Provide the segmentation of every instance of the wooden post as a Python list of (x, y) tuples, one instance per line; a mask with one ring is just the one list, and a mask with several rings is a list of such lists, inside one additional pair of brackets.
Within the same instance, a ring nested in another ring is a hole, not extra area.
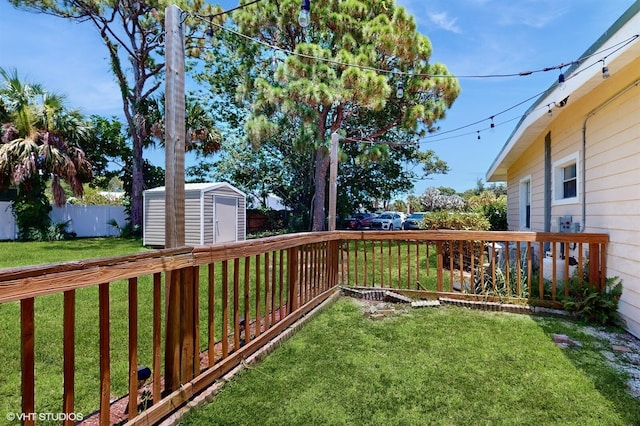
[(292, 247), (287, 250), (288, 285), (288, 304), (287, 313), (290, 314), (298, 308), (297, 298), (298, 300), (299, 268), (299, 263), (298, 261), (299, 251), (298, 247)]
[(173, 5), (165, 8), (166, 48), (165, 58), (166, 64), (165, 114), (165, 194), (166, 198), (165, 209), (165, 248), (184, 246), (184, 158), (186, 129), (185, 120), (185, 72), (184, 31), (182, 23), (182, 12), (177, 6)]
[[(184, 246), (184, 158), (186, 129), (185, 125), (184, 38), (184, 31), (182, 23), (182, 12), (176, 5), (165, 8), (165, 26), (166, 30), (165, 59), (166, 66), (165, 107), (165, 248)], [(167, 284), (166, 298), (165, 383), (165, 392), (169, 393), (177, 389), (180, 383), (180, 356), (181, 352), (180, 325), (181, 321), (180, 302), (180, 292), (181, 275), (180, 271), (171, 271), (166, 274)]]
[[(21, 328), (21, 368), (22, 376), (21, 380), (22, 402), (22, 413), (35, 413), (35, 361), (34, 306), (34, 297), (26, 299), (20, 300)], [(26, 418), (23, 423), (25, 425), (31, 425), (35, 424), (35, 419), (31, 418)]]
[[(75, 357), (75, 290), (69, 290), (64, 293), (63, 336), (64, 347), (63, 351), (64, 355), (63, 366), (63, 405), (62, 409), (64, 413), (69, 414), (74, 412), (74, 401)], [(64, 419), (63, 425), (71, 425), (76, 423), (70, 419)]]

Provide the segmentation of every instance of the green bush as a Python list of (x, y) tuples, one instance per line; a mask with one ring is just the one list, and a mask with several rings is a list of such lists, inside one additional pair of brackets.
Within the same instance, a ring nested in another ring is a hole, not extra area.
[(438, 211), (436, 212), (431, 212), (425, 215), (420, 225), (421, 229), (438, 230), (436, 229), (459, 230), (467, 230), (486, 231), (490, 229), (491, 225), (489, 221), (484, 215), (477, 213), (469, 213), (442, 211)]
[(487, 219), (490, 224), (490, 231), (504, 231), (508, 230), (507, 215), (507, 206), (505, 200), (497, 200), (488, 204), (482, 205), (480, 209), (485, 218)]
[(575, 312), (577, 316), (585, 322), (603, 326), (624, 326), (623, 320), (617, 311), (619, 301), (622, 291), (622, 283), (618, 277), (612, 277), (606, 279), (606, 284), (603, 289), (599, 290), (594, 286), (590, 284), (586, 284), (581, 288), (574, 285), (570, 290), (570, 297), (564, 301), (564, 309), (568, 311)]
[[(420, 225), (421, 229), (437, 230), (440, 229), (453, 230), (486, 231), (491, 227), (486, 217), (478, 213), (466, 213), (458, 212), (438, 211), (429, 213), (425, 215)], [(456, 241), (443, 241), (442, 244), (444, 267), (446, 268), (451, 265), (451, 260), (453, 257), (453, 267), (456, 269), (464, 269), (469, 270), (471, 263), (471, 258), (473, 255), (475, 265), (482, 264), (484, 253), (482, 243), (477, 241), (459, 243)], [(462, 264), (460, 264), (460, 253), (462, 253)]]

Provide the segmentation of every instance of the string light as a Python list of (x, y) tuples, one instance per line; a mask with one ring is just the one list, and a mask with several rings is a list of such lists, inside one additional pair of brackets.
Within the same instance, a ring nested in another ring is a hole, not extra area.
[[(370, 66), (348, 63), (343, 62), (327, 58), (323, 58), (292, 51), (252, 37), (230, 28), (225, 27), (214, 22), (208, 22), (220, 29), (236, 35), (247, 40), (264, 46), (267, 48), (280, 51), (286, 54), (317, 61), (344, 67), (351, 67), (366, 70), (374, 71), (380, 73), (400, 76), (434, 78), (446, 78), (469, 79), (492, 78), (503, 78), (521, 76), (527, 76), (537, 73), (560, 69), (568, 66), (577, 65), (594, 56), (618, 47), (614, 52), (634, 41), (640, 36), (640, 34), (633, 35), (629, 38), (607, 48), (586, 56), (580, 58), (574, 61), (536, 70), (502, 74), (472, 75), (439, 74), (417, 73), (394, 70), (388, 70)], [(194, 14), (195, 18), (196, 17), (207, 21), (208, 15), (202, 15)], [(307, 1), (310, 5), (310, 0), (303, 0), (303, 3)]]
[(565, 76), (561, 69), (561, 73), (559, 74), (558, 81), (558, 86), (560, 89), (564, 88), (565, 80)]
[(608, 67), (606, 66), (605, 59), (603, 59), (602, 62), (603, 63), (602, 70), (602, 75), (603, 79), (606, 79), (610, 77), (610, 75)]
[(213, 28), (211, 24), (211, 23), (213, 19), (213, 15), (209, 15), (210, 24), (205, 33), (206, 36), (211, 38), (214, 35)]
[(403, 81), (398, 81), (397, 83), (397, 87), (396, 96), (398, 99), (402, 99), (404, 95), (404, 86)]
[(298, 18), (298, 22), (300, 26), (304, 28), (308, 27), (308, 26), (310, 22), (310, 0), (302, 0), (300, 14), (299, 12)]
[[(562, 88), (566, 80), (574, 77), (601, 62), (603, 63), (602, 72), (604, 78), (609, 78), (608, 68), (605, 64), (606, 58), (639, 38), (640, 34), (636, 34), (623, 41), (601, 50), (582, 57), (577, 60), (537, 70), (505, 74), (473, 75), (458, 75), (446, 74), (442, 75), (423, 73), (412, 73), (394, 70), (387, 70), (374, 67), (346, 63), (325, 58), (321, 58), (296, 52), (273, 45), (266, 42), (246, 35), (213, 22), (211, 18), (257, 3), (262, 0), (254, 1), (230, 10), (222, 12), (216, 15), (201, 15), (193, 14), (192, 16), (209, 21), (209, 28), (206, 32), (207, 36), (213, 33), (213, 26), (259, 44), (276, 51), (280, 51), (286, 54), (341, 66), (358, 68), (393, 75), (432, 78), (498, 78), (518, 76), (526, 76), (536, 73), (559, 69), (561, 72), (558, 78), (558, 87)], [(615, 49), (602, 59), (566, 77), (562, 71), (563, 67), (579, 65), (591, 57)], [(526, 102), (547, 92), (548, 89), (489, 117), (491, 131), (495, 128), (494, 117), (502, 114), (521, 105)], [(305, 15), (301, 26), (305, 27), (309, 24), (308, 20), (310, 9), (310, 0), (302, 0), (301, 15)], [(483, 119), (478, 121), (427, 137), (438, 137), (444, 134), (455, 132), (487, 120)], [(396, 96), (401, 99), (404, 95), (404, 84), (400, 80), (396, 85)], [(552, 115), (551, 104), (546, 104), (548, 115)], [(560, 107), (566, 104), (568, 97), (562, 100)], [(477, 138), (480, 141), (480, 130), (476, 130)], [(272, 60), (272, 67), (276, 61), (273, 55)], [(420, 145), (420, 138), (413, 143)], [(431, 142), (450, 138), (440, 138)], [(553, 106), (558, 106), (554, 101)], [(371, 141), (367, 143), (376, 143)], [(508, 121), (513, 121), (517, 118)], [(454, 136), (459, 137), (464, 135)]]

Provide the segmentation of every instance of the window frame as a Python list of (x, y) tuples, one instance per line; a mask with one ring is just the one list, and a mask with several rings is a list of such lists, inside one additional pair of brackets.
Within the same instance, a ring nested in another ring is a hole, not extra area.
[[(554, 162), (552, 166), (552, 201), (553, 205), (573, 204), (579, 202), (581, 177), (580, 176), (580, 163), (579, 152), (575, 152)], [(564, 176), (565, 169), (574, 165), (576, 166), (575, 187), (576, 189), (575, 196), (569, 197), (565, 197), (565, 183), (569, 181)]]
[[(519, 184), (519, 216), (520, 230), (528, 231), (531, 230), (531, 197), (532, 179), (531, 174), (520, 179)], [(528, 217), (527, 214), (527, 206), (528, 208)]]

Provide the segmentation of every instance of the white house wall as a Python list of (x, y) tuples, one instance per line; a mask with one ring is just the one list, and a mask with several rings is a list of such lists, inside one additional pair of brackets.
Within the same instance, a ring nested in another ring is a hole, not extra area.
[(640, 86), (630, 90), (589, 118), (586, 123), (586, 174), (582, 177), (582, 129), (585, 116), (607, 99), (596, 95), (585, 99), (593, 99), (593, 104), (578, 105), (562, 119), (550, 121), (549, 127), (525, 152), (508, 171), (508, 220), (511, 231), (519, 229), (520, 179), (531, 174), (531, 224), (534, 231), (544, 231), (544, 136), (551, 131), (551, 163), (574, 153), (579, 152), (578, 176), (578, 201), (570, 204), (558, 204), (553, 202), (551, 207), (552, 231), (556, 230), (553, 223), (558, 216), (571, 215), (574, 222), (582, 223), (582, 179), (586, 179), (586, 217), (584, 223), (586, 232), (605, 233), (611, 237), (607, 252), (607, 276), (618, 277), (623, 281), (623, 294), (618, 308), (627, 323), (627, 327), (636, 337), (640, 335), (640, 150)]

